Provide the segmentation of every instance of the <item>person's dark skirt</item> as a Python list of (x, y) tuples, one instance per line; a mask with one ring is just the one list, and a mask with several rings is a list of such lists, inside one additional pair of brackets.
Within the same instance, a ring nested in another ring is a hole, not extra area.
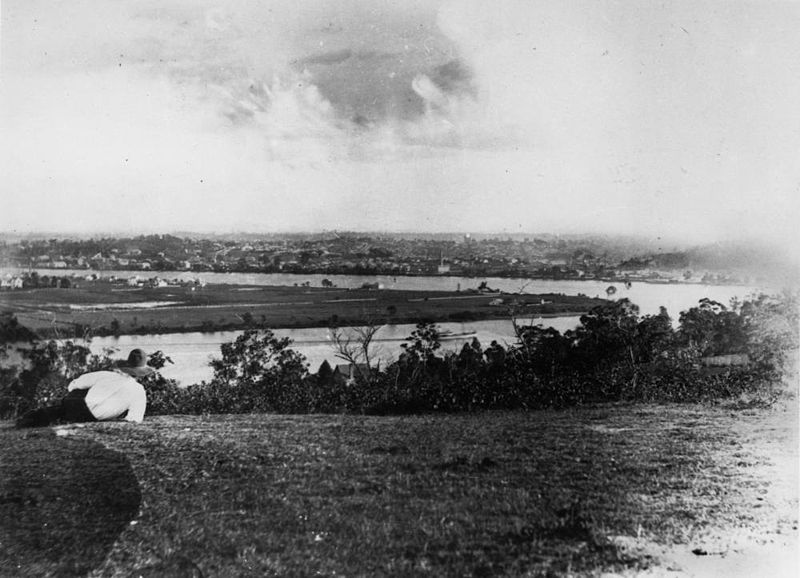
[(85, 400), (88, 390), (73, 390), (64, 397), (59, 404), (41, 408), (28, 412), (19, 419), (16, 424), (17, 428), (34, 427), (44, 427), (64, 423), (76, 423), (97, 421), (86, 405)]

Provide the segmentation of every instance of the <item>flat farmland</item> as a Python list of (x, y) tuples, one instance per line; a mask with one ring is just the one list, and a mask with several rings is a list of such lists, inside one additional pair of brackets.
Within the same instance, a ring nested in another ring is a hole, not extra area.
[(41, 288), (0, 293), (0, 308), (15, 314), (21, 323), (43, 337), (82, 335), (87, 329), (96, 335), (204, 331), (244, 328), (257, 325), (275, 328), (289, 328), (355, 324), (371, 321), (398, 323), (414, 323), (420, 321), (470, 321), (508, 317), (512, 304), (519, 314), (534, 316), (577, 315), (605, 301), (595, 298), (555, 294), (517, 295), (490, 293), (296, 287), (273, 287), (219, 284), (202, 287), (178, 286), (156, 287), (133, 287), (105, 282), (85, 282), (80, 287), (67, 289)]

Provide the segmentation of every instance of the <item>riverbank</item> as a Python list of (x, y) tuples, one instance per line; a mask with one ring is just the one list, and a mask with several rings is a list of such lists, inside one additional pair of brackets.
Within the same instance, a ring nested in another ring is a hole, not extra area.
[(12, 312), (22, 324), (43, 338), (177, 333), (230, 331), (259, 326), (274, 328), (302, 328), (356, 325), (371, 323), (412, 324), (422, 321), (445, 322), (465, 322), (509, 318), (511, 312), (526, 317), (554, 317), (579, 315), (606, 301), (582, 295), (542, 294), (507, 294), (496, 292), (407, 290), (368, 288), (359, 289), (216, 284), (201, 286), (192, 284), (170, 285), (162, 287), (128, 287), (125, 283), (94, 280), (68, 289), (46, 288), (4, 292), (0, 297), (4, 310)]
[[(784, 409), (737, 410), (733, 406), (669, 405), (606, 405), (572, 410), (399, 417), (242, 415), (148, 417), (143, 424), (102, 423), (23, 432), (0, 426), (0, 461), (9, 465), (0, 476), (0, 490), (7, 499), (0, 504), (0, 574), (109, 575), (188, 575), (195, 570), (207, 575), (415, 575), (448, 576), (508, 575), (743, 576), (797, 576), (797, 419), (795, 399)], [(38, 479), (36, 487), (20, 481)]]
[[(206, 269), (202, 270), (173, 269), (163, 270), (144, 270), (132, 267), (109, 269), (48, 267), (42, 264), (31, 267), (27, 265), (8, 263), (0, 268), (0, 273), (22, 274), (29, 271), (35, 271), (40, 275), (56, 276), (69, 275), (85, 276), (94, 274), (107, 277), (154, 276), (169, 278), (179, 275), (191, 275), (199, 277), (211, 275), (228, 276), (277, 275), (311, 279), (354, 277), (352, 276), (419, 279), (436, 278), (470, 279), (475, 284), (487, 278), (517, 281), (540, 282), (566, 281), (587, 282), (599, 282), (609, 284), (640, 283), (721, 286), (748, 286), (751, 282), (723, 275), (687, 279), (683, 274), (685, 270), (679, 272), (671, 271), (647, 275), (624, 273), (608, 275), (554, 274), (535, 274), (519, 270), (502, 271), (498, 270), (485, 271), (480, 274), (438, 274), (434, 271), (426, 272), (410, 272), (391, 270), (380, 270), (355, 272), (347, 268), (319, 270), (299, 270), (292, 272), (279, 272), (266, 270), (240, 269), (234, 268), (223, 270)], [(759, 282), (766, 281), (762, 277)]]

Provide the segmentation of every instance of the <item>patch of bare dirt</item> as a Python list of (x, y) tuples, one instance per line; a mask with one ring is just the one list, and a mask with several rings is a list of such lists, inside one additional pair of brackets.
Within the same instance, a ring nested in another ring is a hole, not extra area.
[[(614, 536), (609, 540), (622, 551), (635, 557), (653, 559), (656, 563), (645, 571), (602, 574), (604, 578), (615, 576), (747, 578), (761, 576), (794, 578), (800, 575), (800, 538), (798, 531), (800, 480), (800, 460), (798, 456), (798, 405), (796, 397), (769, 411), (735, 411), (722, 418), (737, 435), (737, 442), (715, 450), (713, 460), (734, 466), (740, 475), (731, 482), (743, 489), (744, 508), (737, 520), (741, 525), (733, 528), (709, 528), (705, 535), (692, 537), (688, 543), (668, 546), (651, 541), (641, 536)], [(702, 421), (695, 427), (703, 427)]]

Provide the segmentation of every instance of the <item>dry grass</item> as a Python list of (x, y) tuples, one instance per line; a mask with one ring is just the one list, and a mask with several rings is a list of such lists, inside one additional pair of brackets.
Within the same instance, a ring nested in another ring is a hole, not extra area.
[[(734, 410), (726, 407), (620, 405), (558, 411), (442, 416), (390, 417), (263, 415), (149, 418), (140, 426), (113, 422), (30, 432), (2, 429), (0, 517), (56, 515), (65, 502), (91, 500), (84, 512), (72, 506), (67, 530), (26, 526), (0, 536), (16, 548), (0, 560), (2, 575), (79, 575), (86, 570), (67, 549), (51, 548), (65, 532), (96, 536), (99, 528), (114, 537), (103, 556), (90, 557), (93, 576), (163, 575), (248, 576), (291, 575), (512, 576), (589, 575), (691, 570), (691, 559), (714, 560), (771, 541), (785, 555), (797, 542), (797, 416), (792, 404), (781, 409)], [(119, 509), (109, 497), (132, 482), (119, 463), (105, 487), (98, 483), (69, 494), (51, 489), (74, 485), (82, 472), (104, 472), (103, 463), (118, 463), (121, 455), (129, 462), (141, 498), (140, 511), (110, 520)], [(42, 494), (42, 464), (47, 464), (49, 489)], [(34, 507), (29, 496), (39, 495)]]

